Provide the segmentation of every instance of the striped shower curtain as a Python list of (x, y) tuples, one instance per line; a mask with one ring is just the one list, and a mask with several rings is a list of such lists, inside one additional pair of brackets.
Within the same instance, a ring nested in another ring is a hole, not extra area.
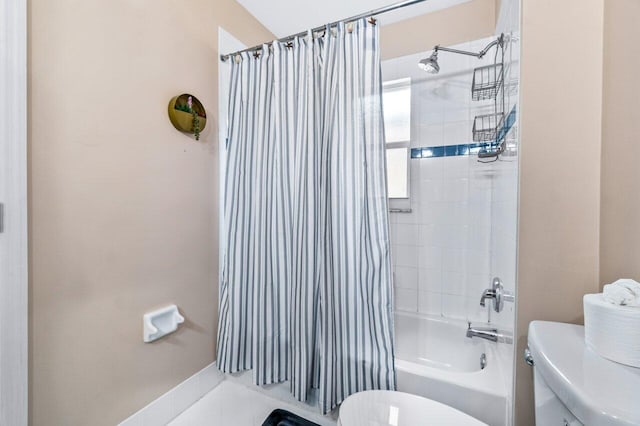
[(381, 105), (381, 79), (378, 31), (376, 25), (364, 20), (327, 29), (324, 37), (305, 36), (288, 44), (274, 43), (271, 50), (265, 45), (258, 58), (247, 52), (231, 59), (231, 80), (224, 194), (223, 239), (225, 243), (221, 274), (217, 364), (224, 373), (252, 369), (255, 384), (261, 385), (289, 381), (294, 397), (306, 401), (314, 388), (323, 414), (329, 412), (350, 394), (366, 389), (395, 389), (388, 210), (385, 180), (385, 152)]

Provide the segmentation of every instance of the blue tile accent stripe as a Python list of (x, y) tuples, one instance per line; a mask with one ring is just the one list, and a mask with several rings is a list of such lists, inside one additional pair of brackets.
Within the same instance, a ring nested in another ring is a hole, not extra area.
[(411, 148), (411, 159), (432, 158), (439, 157), (462, 156), (477, 154), (482, 149), (490, 150), (495, 144), (491, 143), (474, 143), (470, 144), (466, 144), (442, 146)]
[(463, 144), (457, 145), (438, 146), (411, 148), (411, 158), (415, 159), (472, 155), (476, 155), (482, 150), (493, 151), (508, 133), (515, 123), (516, 117), (516, 109), (515, 105), (504, 121), (502, 126), (498, 133), (498, 137), (496, 142), (490, 142)]

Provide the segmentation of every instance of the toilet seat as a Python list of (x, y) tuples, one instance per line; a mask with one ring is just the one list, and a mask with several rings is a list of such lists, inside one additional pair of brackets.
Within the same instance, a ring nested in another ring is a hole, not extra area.
[(340, 406), (338, 426), (436, 426), (440, 425), (471, 426), (486, 425), (480, 421), (460, 411), (441, 403), (429, 399), (406, 393), (390, 391), (376, 391), (359, 392), (350, 396)]

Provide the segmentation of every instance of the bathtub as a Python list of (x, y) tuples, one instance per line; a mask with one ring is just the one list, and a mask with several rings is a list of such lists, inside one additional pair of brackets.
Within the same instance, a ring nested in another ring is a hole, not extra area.
[(460, 410), (492, 426), (506, 426), (508, 422), (508, 388), (511, 345), (504, 343), (496, 343), (477, 338), (470, 339), (465, 336), (467, 326), (466, 322), (435, 317), (396, 312), (395, 317), (395, 341), (397, 385), (399, 391), (407, 392), (441, 402)]

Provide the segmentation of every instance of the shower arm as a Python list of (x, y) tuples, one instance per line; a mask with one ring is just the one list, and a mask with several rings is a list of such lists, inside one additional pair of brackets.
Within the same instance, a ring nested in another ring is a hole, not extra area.
[(433, 48), (435, 52), (440, 51), (444, 51), (452, 53), (461, 54), (475, 57), (479, 59), (483, 58), (486, 54), (492, 47), (497, 45), (502, 46), (503, 40), (504, 35), (502, 34), (495, 40), (494, 40), (479, 52), (474, 52), (444, 47), (437, 45)]

